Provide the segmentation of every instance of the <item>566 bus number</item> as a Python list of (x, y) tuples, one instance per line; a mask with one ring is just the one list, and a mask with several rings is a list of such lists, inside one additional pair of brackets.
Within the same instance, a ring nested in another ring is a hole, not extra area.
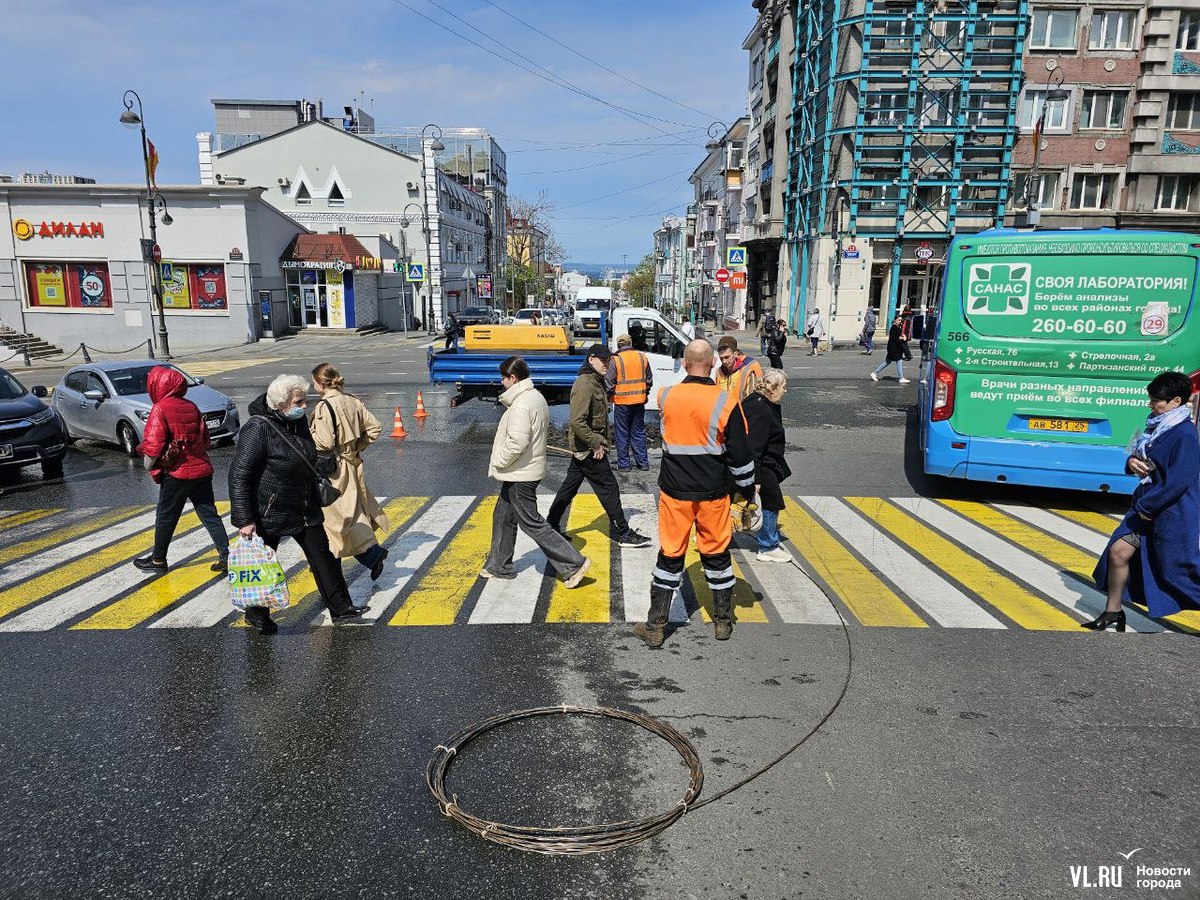
[(1033, 333), (1054, 334), (1066, 334), (1087, 335), (1099, 333), (1107, 335), (1124, 335), (1128, 328), (1128, 322), (1121, 320), (1113, 320), (1079, 319), (1069, 320), (1061, 318), (1034, 318), (1032, 325)]

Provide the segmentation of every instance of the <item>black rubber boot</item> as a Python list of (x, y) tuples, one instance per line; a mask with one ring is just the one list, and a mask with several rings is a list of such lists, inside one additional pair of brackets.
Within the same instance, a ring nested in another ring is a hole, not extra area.
[(673, 595), (672, 590), (652, 585), (650, 607), (646, 623), (636, 623), (633, 629), (633, 634), (643, 640), (649, 647), (657, 649), (661, 647), (665, 640), (665, 628)]
[(727, 640), (731, 637), (733, 620), (732, 613), (732, 588), (713, 590), (714, 618), (714, 638), (720, 641)]

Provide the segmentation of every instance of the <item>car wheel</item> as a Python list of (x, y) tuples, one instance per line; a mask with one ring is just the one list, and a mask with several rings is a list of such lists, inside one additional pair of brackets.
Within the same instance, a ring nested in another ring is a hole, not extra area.
[(131, 425), (127, 422), (123, 422), (118, 425), (117, 434), (117, 440), (123, 452), (130, 457), (136, 457), (138, 441), (136, 433)]
[(64, 460), (61, 458), (50, 460), (44, 460), (41, 464), (41, 469), (43, 480), (50, 479), (59, 479), (63, 477), (64, 473)]

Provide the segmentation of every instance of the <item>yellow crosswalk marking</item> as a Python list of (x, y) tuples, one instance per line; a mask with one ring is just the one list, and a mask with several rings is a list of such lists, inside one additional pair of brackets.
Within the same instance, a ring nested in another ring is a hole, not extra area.
[(50, 547), (58, 546), (72, 540), (101, 530), (115, 523), (127, 520), (148, 511), (151, 507), (122, 507), (89, 517), (68, 527), (56, 530), (40, 537), (31, 539), (0, 549), (0, 565), (38, 553)]
[(1055, 608), (1016, 582), (967, 553), (949, 540), (884, 500), (876, 498), (847, 498), (847, 502), (864, 512), (871, 520), (917, 552), (920, 557), (934, 561), (947, 575), (960, 583), (1022, 627), (1032, 630), (1078, 630), (1078, 621)]
[(62, 512), (62, 509), (37, 509), (13, 514), (0, 519), (0, 530), (5, 530), (34, 522)]
[(910, 608), (872, 571), (847, 550), (806, 510), (790, 498), (785, 498), (786, 506), (779, 516), (790, 542), (801, 554), (814, 572), (820, 576), (865, 626), (928, 627), (926, 623)]
[(461, 526), (449, 544), (389, 622), (391, 626), (414, 625), (452, 625), (468, 595), (477, 582), (477, 572), (485, 560), (490, 547), (492, 514), (497, 498), (492, 496), (484, 498)]
[[(306, 565), (289, 580), (289, 595), (292, 600), (292, 606), (273, 617), (282, 622), (298, 620), (310, 613), (320, 602), (320, 595), (310, 568)], [(377, 535), (378, 543), (383, 544), (408, 523), (413, 517), (429, 500), (424, 497), (401, 497), (384, 504), (384, 511), (389, 520), (389, 528)], [(237, 627), (246, 627), (246, 622), (242, 617), (232, 623)]]
[(1012, 541), (1018, 545), (1045, 559), (1062, 570), (1076, 574), (1089, 583), (1096, 563), (1096, 557), (1060, 539), (991, 507), (975, 502), (955, 500), (940, 500), (938, 502), (982, 526)]
[(551, 622), (572, 622), (605, 623), (610, 621), (611, 544), (609, 536), (610, 523), (597, 496), (589, 494), (580, 494), (572, 501), (567, 528), (574, 534), (576, 546), (584, 556), (590, 560), (591, 565), (582, 583), (574, 589), (567, 589), (561, 580), (556, 580), (551, 594), (546, 621)]
[[(154, 532), (154, 528), (148, 528), (120, 542), (96, 550), (75, 564), (62, 566), (9, 588), (0, 591), (0, 617), (64, 591), (112, 566), (129, 560), (140, 553), (150, 551)], [(175, 532), (176, 537), (199, 526), (199, 520), (193, 511), (181, 518)], [(217, 508), (228, 510), (229, 503), (222, 503)]]
[(249, 367), (264, 365), (284, 360), (282, 358), (261, 358), (237, 360), (215, 360), (178, 363), (179, 367), (193, 377), (208, 378), (216, 375)]
[[(86, 619), (72, 626), (70, 630), (111, 630), (132, 628), (206, 584), (224, 577), (211, 571), (210, 566), (216, 558), (215, 550), (208, 550), (181, 566), (176, 566), (145, 584), (127, 596), (105, 607)], [(217, 507), (222, 516), (228, 513), (229, 503), (221, 502)]]
[(1061, 508), (1047, 508), (1047, 511), (1056, 514), (1096, 531), (1106, 537), (1110, 536), (1117, 526), (1118, 521), (1099, 512)]
[[(745, 580), (740, 567), (735, 560), (733, 568), (736, 579), (732, 601), (735, 620), (740, 622), (767, 623), (769, 620), (753, 589)], [(714, 610), (711, 591), (708, 587), (699, 555), (694, 545), (689, 544), (686, 560), (686, 572), (695, 596), (701, 604), (701, 615), (704, 622), (712, 622)]]

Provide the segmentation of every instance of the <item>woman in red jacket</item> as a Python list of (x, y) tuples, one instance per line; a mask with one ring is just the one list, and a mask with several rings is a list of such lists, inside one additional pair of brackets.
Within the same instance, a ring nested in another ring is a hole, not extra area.
[(181, 372), (173, 367), (157, 366), (148, 374), (147, 387), (153, 405), (146, 424), (140, 453), (154, 460), (150, 473), (153, 480), (161, 485), (156, 514), (154, 546), (152, 555), (134, 559), (134, 565), (143, 571), (163, 572), (167, 570), (167, 551), (185, 504), (190, 500), (197, 515), (211, 536), (218, 553), (218, 561), (211, 566), (212, 571), (222, 573), (228, 569), (229, 537), (216, 507), (212, 480), (214, 471), (208, 455), (210, 440), (207, 428), (197, 406), (185, 398), (186, 384)]

